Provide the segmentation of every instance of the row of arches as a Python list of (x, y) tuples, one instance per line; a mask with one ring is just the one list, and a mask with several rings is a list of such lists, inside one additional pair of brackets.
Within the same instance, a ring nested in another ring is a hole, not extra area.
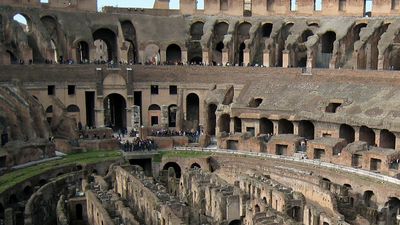
[[(385, 129), (381, 130), (380, 129), (379, 140), (379, 146), (377, 145), (375, 132), (373, 129), (366, 126), (361, 126), (359, 129), (359, 140), (362, 141), (367, 142), (368, 145), (381, 147), (384, 148), (395, 149), (396, 145), (396, 136), (391, 132)], [(346, 124), (342, 124), (339, 128), (339, 137), (344, 139), (349, 143), (351, 143), (355, 141), (355, 129), (351, 126)]]

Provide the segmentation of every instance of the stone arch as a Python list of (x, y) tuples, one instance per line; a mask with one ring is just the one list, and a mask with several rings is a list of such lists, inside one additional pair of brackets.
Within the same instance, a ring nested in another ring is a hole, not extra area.
[(271, 23), (266, 23), (262, 25), (261, 29), (262, 37), (265, 38), (269, 38), (272, 32), (273, 26), (273, 24)]
[(241, 66), (243, 65), (244, 59), (244, 51), (246, 48), (245, 40), (249, 39), (250, 37), (250, 33), (251, 23), (244, 21), (238, 25), (236, 33), (237, 35), (236, 41), (237, 40), (236, 44), (237, 48), (235, 52), (236, 52), (235, 58), (235, 63), (240, 65)]
[(163, 167), (163, 170), (170, 170), (168, 169), (173, 168), (176, 176), (176, 178), (181, 178), (181, 170), (182, 172), (180, 165), (175, 162), (170, 162), (166, 163)]
[(360, 35), (361, 29), (366, 27), (367, 25), (367, 23), (363, 22), (361, 23), (360, 23), (354, 26), (352, 30), (353, 32), (353, 43), (359, 40), (360, 40)]
[(385, 129), (383, 130), (381, 130), (380, 135), (379, 147), (393, 149), (397, 148), (396, 147), (396, 136), (391, 132)]
[(298, 127), (299, 136), (303, 137), (310, 140), (314, 139), (315, 128), (313, 123), (311, 121), (305, 120), (301, 120), (299, 123), (299, 129)]
[(78, 106), (73, 104), (69, 105), (67, 108), (67, 112), (76, 113), (76, 112), (80, 112), (80, 110)]
[(127, 55), (127, 62), (130, 63), (134, 64), (137, 63), (138, 54), (137, 47), (136, 29), (135, 28), (131, 21), (127, 20), (121, 22), (121, 26), (124, 37), (126, 42), (128, 42)]
[(207, 120), (207, 133), (212, 136), (215, 135), (216, 123), (216, 115), (217, 105), (212, 103), (208, 105), (207, 110), (208, 119)]
[(234, 132), (237, 133), (241, 133), (242, 131), (242, 122), (241, 118), (237, 117), (235, 117), (233, 118), (234, 122)]
[(160, 106), (156, 104), (153, 104), (149, 106), (148, 110), (149, 126), (158, 126), (160, 124), (161, 112), (161, 108)]
[(346, 143), (351, 143), (355, 141), (355, 133), (354, 128), (349, 125), (345, 124), (341, 124), (339, 130), (339, 138), (342, 138), (346, 140), (348, 142)]
[(294, 127), (292, 122), (285, 119), (282, 119), (278, 121), (278, 134), (293, 134), (294, 130)]
[(182, 63), (182, 53), (181, 49), (178, 45), (174, 44), (172, 44), (168, 46), (166, 50), (166, 63), (170, 65), (173, 65)]
[[(106, 47), (107, 47), (106, 51), (105, 56), (107, 56), (107, 60), (103, 58), (104, 61), (109, 61), (113, 60), (114, 62), (118, 62), (117, 53), (117, 37), (115, 33), (115, 32), (110, 29), (106, 28), (100, 28), (93, 32), (93, 39), (95, 42), (99, 40), (100, 40), (105, 43)], [(102, 50), (97, 48), (96, 52), (97, 56), (103, 56)], [(97, 57), (95, 58), (101, 60), (101, 57)]]
[(400, 201), (398, 197), (389, 197), (389, 199), (385, 204), (386, 209), (387, 207), (387, 219), (386, 224), (396, 224), (397, 222), (397, 217), (399, 214), (400, 205)]
[(261, 210), (259, 205), (257, 203), (254, 207), (254, 209), (255, 213), (259, 213)]
[(274, 132), (274, 126), (272, 121), (267, 118), (261, 118), (260, 121), (260, 134), (273, 134)]
[(104, 78), (103, 82), (103, 86), (126, 86), (126, 81), (124, 77), (119, 74), (115, 73), (111, 73), (113, 74), (109, 74)]
[(197, 40), (196, 41), (202, 40), (201, 39), (203, 35), (204, 22), (200, 21), (199, 21), (192, 23), (190, 30), (191, 40), (193, 41)]
[(375, 206), (376, 208), (376, 197), (373, 191), (369, 190), (368, 190), (366, 191), (365, 191), (363, 195), (363, 199), (365, 206), (374, 208)]
[(90, 57), (90, 51), (89, 44), (85, 41), (82, 40), (77, 43), (77, 49), (76, 54), (77, 52), (76, 60), (77, 58), (78, 63), (89, 63)]
[(23, 190), (23, 194), (25, 198), (26, 199), (27, 199), (33, 194), (33, 190), (31, 186), (30, 185), (26, 185)]
[(193, 168), (197, 168), (201, 169), (201, 167), (198, 163), (194, 163), (192, 164), (191, 164), (190, 168), (193, 169)]
[(177, 121), (177, 112), (178, 108), (177, 105), (173, 104), (168, 107), (168, 126), (171, 127), (176, 127)]
[(144, 51), (145, 59), (144, 58), (145, 64), (150, 65), (159, 65), (161, 61), (160, 53), (160, 49), (158, 45), (151, 43), (146, 46)]
[(218, 124), (220, 133), (221, 132), (226, 132), (228, 135), (230, 132), (230, 115), (228, 114), (222, 114), (219, 118), (219, 122)]
[(114, 93), (107, 95), (104, 99), (103, 103), (104, 109), (104, 124), (109, 127), (113, 128), (115, 130), (121, 129), (125, 129), (127, 126), (126, 109), (127, 105), (126, 100), (122, 95), (115, 93)]
[(359, 132), (359, 140), (367, 142), (368, 145), (374, 146), (375, 144), (375, 132), (370, 128), (366, 126), (361, 126)]
[(47, 113), (53, 113), (53, 106), (51, 105), (47, 107), (45, 111)]
[(334, 47), (334, 43), (336, 39), (336, 33), (333, 31), (328, 31), (322, 35), (321, 40), (321, 52), (323, 53), (332, 54), (333, 52)]
[(192, 128), (196, 128), (198, 126), (199, 122), (199, 104), (200, 102), (199, 97), (198, 95), (194, 93), (191, 93), (187, 95), (186, 100), (186, 120), (191, 123), (190, 127)]
[(13, 15), (13, 20), (17, 22), (25, 32), (30, 32), (32, 29), (32, 25), (31, 18), (24, 13), (17, 13)]
[(221, 21), (222, 22), (219, 22), (214, 25), (213, 40), (213, 45), (212, 50), (213, 48), (213, 54), (212, 59), (214, 64), (222, 64), (222, 50), (227, 46), (224, 46), (223, 39), (224, 41), (224, 37), (228, 32), (229, 24), (225, 22)]

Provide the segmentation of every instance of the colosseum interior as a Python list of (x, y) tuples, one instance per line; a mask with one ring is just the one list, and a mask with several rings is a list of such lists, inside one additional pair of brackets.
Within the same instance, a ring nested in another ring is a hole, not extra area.
[(155, 0), (153, 8), (125, 8), (108, 6), (98, 10), (97, 0), (0, 0), (0, 225), (400, 225), (400, 0), (179, 0), (179, 9), (170, 9), (170, 0)]

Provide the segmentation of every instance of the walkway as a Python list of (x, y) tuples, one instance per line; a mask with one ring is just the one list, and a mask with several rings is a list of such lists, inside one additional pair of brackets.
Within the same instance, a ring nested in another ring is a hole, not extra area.
[(237, 155), (242, 155), (258, 157), (273, 159), (284, 160), (292, 162), (305, 163), (310, 165), (323, 167), (331, 169), (340, 170), (346, 172), (369, 177), (385, 182), (391, 183), (393, 184), (400, 185), (400, 180), (392, 177), (364, 170), (354, 168), (341, 165), (334, 164), (326, 162), (323, 162), (319, 160), (303, 159), (294, 157), (278, 155), (274, 155), (266, 153), (260, 153), (234, 150), (224, 149), (197, 148), (179, 147), (175, 147), (175, 150), (184, 151), (205, 151), (219, 153)]

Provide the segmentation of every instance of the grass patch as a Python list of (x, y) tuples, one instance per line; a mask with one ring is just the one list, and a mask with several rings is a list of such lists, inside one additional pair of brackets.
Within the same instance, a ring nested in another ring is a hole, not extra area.
[(154, 159), (155, 162), (161, 162), (162, 158), (170, 158), (174, 157), (183, 158), (192, 158), (207, 157), (212, 155), (214, 153), (210, 152), (191, 151), (173, 151), (167, 150), (169, 151), (160, 151), (159, 153)]
[(6, 174), (0, 177), (0, 194), (9, 188), (21, 182), (37, 175), (39, 175), (47, 171), (66, 166), (76, 164), (82, 165), (96, 163), (120, 158), (122, 154), (118, 151), (90, 151), (90, 152), (70, 154), (61, 159), (47, 162), (32, 166), (16, 170)]

